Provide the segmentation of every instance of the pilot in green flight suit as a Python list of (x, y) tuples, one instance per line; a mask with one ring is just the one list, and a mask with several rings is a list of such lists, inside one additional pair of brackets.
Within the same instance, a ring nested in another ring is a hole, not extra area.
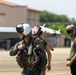
[(70, 66), (71, 73), (72, 75), (76, 75), (76, 27), (73, 25), (69, 25), (66, 27), (66, 31), (69, 37), (72, 39), (70, 52), (69, 58), (67, 60), (67, 64), (65, 65)]
[(44, 41), (37, 38), (32, 37), (31, 34), (31, 28), (29, 24), (28, 24), (22, 23), (24, 24), (19, 24), (16, 28), (17, 31), (19, 35), (22, 40), (22, 41), (19, 42), (15, 44), (15, 46), (11, 48), (10, 52), (10, 56), (20, 55), (18, 54), (20, 54), (23, 60), (23, 64), (22, 69), (23, 67), (22, 75), (45, 75), (46, 66), (47, 62), (46, 55), (44, 48), (45, 46)]

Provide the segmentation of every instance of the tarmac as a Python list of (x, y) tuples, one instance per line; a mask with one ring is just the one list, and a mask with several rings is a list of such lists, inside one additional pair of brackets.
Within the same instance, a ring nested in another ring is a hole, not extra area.
[[(46, 75), (71, 75), (70, 72), (69, 66), (68, 68), (66, 65), (67, 60), (66, 62), (66, 60), (69, 55), (70, 51), (70, 48), (54, 48), (54, 51), (51, 51), (52, 55), (52, 60), (51, 65), (52, 63), (51, 68), (51, 70), (47, 72), (46, 70)], [(9, 54), (9, 51), (8, 50), (6, 51), (2, 49), (0, 49), (0, 75), (21, 75), (21, 73), (22, 69), (17, 65), (16, 61), (15, 56), (11, 57)]]

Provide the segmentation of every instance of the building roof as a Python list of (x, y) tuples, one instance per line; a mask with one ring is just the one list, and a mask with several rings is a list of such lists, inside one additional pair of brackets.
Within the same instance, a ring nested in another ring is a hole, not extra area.
[(39, 12), (41, 11), (31, 8), (27, 8), (28, 10), (33, 11)]
[(9, 6), (22, 6), (14, 3), (13, 3), (2, 0), (0, 0), (0, 4), (1, 4)]
[[(20, 5), (10, 2), (2, 0), (0, 0), (0, 4), (1, 4), (14, 7), (17, 6), (22, 7), (24, 6)], [(31, 8), (28, 7), (27, 9), (31, 11), (34, 11), (39, 12), (41, 11)]]

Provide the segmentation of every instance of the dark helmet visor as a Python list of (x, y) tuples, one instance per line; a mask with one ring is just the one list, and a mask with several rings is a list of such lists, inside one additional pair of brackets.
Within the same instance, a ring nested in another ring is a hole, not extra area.
[(16, 27), (16, 31), (19, 33), (23, 33), (23, 27)]

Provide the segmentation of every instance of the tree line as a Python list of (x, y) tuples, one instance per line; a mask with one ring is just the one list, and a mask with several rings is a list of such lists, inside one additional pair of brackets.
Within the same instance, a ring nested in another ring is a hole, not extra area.
[[(74, 18), (70, 18), (66, 15), (60, 15), (49, 12), (45, 10), (43, 11), (41, 11), (40, 16), (40, 23), (47, 23), (49, 25), (45, 25), (49, 28), (53, 28), (51, 29), (59, 30), (60, 28), (61, 33), (65, 35), (67, 38), (66, 29), (67, 24), (66, 26), (65, 24), (66, 22), (74, 24), (75, 22), (76, 24), (76, 20)], [(62, 24), (60, 24), (60, 23), (64, 23)], [(59, 23), (58, 25), (57, 23), (58, 23)], [(52, 24), (51, 25), (51, 23), (52, 23)]]
[(70, 18), (66, 15), (61, 15), (55, 14), (51, 12), (49, 12), (45, 10), (43, 11), (41, 11), (40, 16), (40, 22), (68, 22), (75, 23), (76, 21), (74, 18)]

